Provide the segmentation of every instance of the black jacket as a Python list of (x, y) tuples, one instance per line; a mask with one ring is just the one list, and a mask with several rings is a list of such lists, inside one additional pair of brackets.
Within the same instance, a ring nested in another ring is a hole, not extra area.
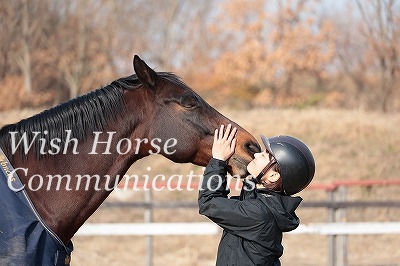
[(244, 181), (240, 197), (236, 197), (228, 198), (229, 191), (226, 178), (227, 171), (225, 162), (215, 159), (211, 159), (205, 170), (204, 176), (199, 194), (198, 202), (199, 206), (199, 213), (206, 216), (224, 229), (219, 245), (216, 266), (275, 265), (280, 265), (279, 259), (283, 252), (283, 248), (281, 244), (282, 238), (282, 232), (294, 230), (299, 224), (299, 220), (294, 211), (298, 206), (302, 199), (298, 197), (285, 196), (280, 194), (265, 190), (256, 189), (255, 184), (251, 181)]

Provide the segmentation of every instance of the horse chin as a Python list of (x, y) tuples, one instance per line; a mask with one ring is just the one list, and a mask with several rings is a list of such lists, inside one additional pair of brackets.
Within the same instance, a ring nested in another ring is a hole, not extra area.
[(246, 178), (249, 174), (247, 170), (247, 166), (249, 162), (243, 158), (241, 158), (234, 154), (228, 161), (228, 171), (231, 176), (235, 178)]
[(246, 178), (249, 174), (246, 168), (247, 167), (243, 167), (243, 164), (239, 165), (230, 165), (229, 163), (228, 167), (228, 171), (230, 175), (234, 178)]

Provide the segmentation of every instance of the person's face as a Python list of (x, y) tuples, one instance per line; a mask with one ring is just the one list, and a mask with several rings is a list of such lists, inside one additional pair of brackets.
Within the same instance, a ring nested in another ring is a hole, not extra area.
[[(247, 171), (254, 177), (257, 177), (260, 173), (267, 165), (274, 158), (266, 151), (262, 151), (264, 152), (256, 153), (254, 155), (254, 159), (249, 163), (247, 167)], [(276, 167), (273, 167), (269, 169), (265, 175), (266, 176), (276, 176), (280, 176), (278, 172), (277, 171)]]

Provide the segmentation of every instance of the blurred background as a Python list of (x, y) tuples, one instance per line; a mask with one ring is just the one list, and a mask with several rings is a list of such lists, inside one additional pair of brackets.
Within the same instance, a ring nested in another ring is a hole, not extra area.
[[(303, 192), (304, 204), (300, 206), (298, 214), (303, 224), (332, 222), (332, 211), (339, 210), (332, 203), (329, 185), (335, 182), (342, 184), (336, 200), (342, 203), (339, 213), (333, 213), (337, 222), (399, 222), (400, 213), (400, 0), (171, 0), (158, 1), (154, 0), (15, 0), (0, 2), (0, 125), (14, 122), (105, 85), (120, 77), (133, 75), (132, 58), (137, 54), (156, 70), (174, 72), (220, 112), (238, 123), (259, 139), (260, 134), (271, 136), (282, 134), (292, 135), (304, 140), (313, 152), (317, 165), (314, 188)], [(154, 261), (148, 262), (149, 238), (141, 236), (75, 236), (72, 265), (214, 265), (220, 235), (206, 236), (153, 236), (150, 241)], [(346, 251), (335, 265), (400, 265), (400, 234), (366, 234), (347, 236), (336, 248)], [(282, 258), (282, 265), (331, 265), (332, 237), (324, 235), (289, 235), (284, 236), (285, 253)], [(128, 174), (156, 176), (187, 175), (192, 170), (198, 175), (203, 174), (200, 166), (175, 164), (157, 156), (151, 156), (133, 164)], [(149, 214), (146, 208), (119, 208), (103, 206), (89, 219), (89, 223), (144, 222)], [(151, 222), (209, 222), (199, 214), (197, 208), (152, 209)], [(197, 195), (195, 191), (159, 191), (152, 196), (153, 202), (196, 202)], [(115, 191), (107, 201), (111, 203), (130, 202), (143, 202), (147, 196), (143, 191)], [(312, 207), (306, 203), (319, 203)]]
[(388, 112), (398, 111), (400, 107), (400, 1), (394, 0), (337, 1), (321, 0), (229, 0), (165, 0), (118, 0), (114, 1), (96, 0), (19, 0), (15, 1), (0, 1), (0, 76), (1, 98), (7, 96), (8, 102), (0, 102), (0, 111), (13, 108), (51, 106), (104, 85), (118, 77), (133, 74), (132, 63), (133, 54), (138, 54), (158, 71), (170, 71), (178, 73), (190, 85), (216, 105), (230, 105), (247, 108), (256, 106), (301, 107), (320, 106), (338, 108), (358, 108)]

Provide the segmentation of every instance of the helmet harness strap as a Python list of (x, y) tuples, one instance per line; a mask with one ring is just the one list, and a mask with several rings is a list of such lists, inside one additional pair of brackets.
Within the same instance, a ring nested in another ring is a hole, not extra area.
[(268, 169), (271, 169), (275, 163), (277, 163), (276, 159), (273, 156), (271, 160), (271, 161), (267, 164), (261, 172), (257, 175), (256, 180), (258, 184), (261, 184), (261, 180), (264, 175), (270, 170)]

